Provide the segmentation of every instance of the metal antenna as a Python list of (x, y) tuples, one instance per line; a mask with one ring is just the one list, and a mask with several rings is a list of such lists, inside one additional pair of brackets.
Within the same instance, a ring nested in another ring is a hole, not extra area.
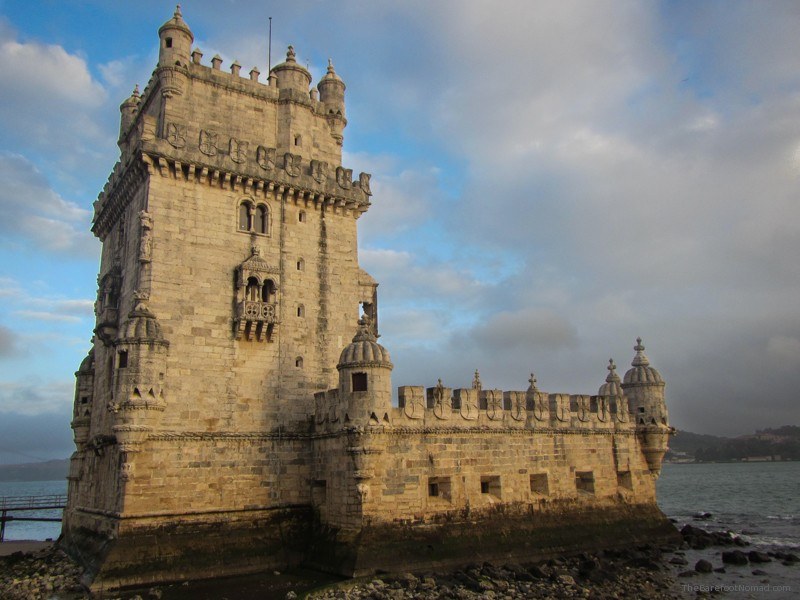
[(268, 55), (268, 76), (271, 69), (271, 49), (272, 27), (272, 18), (270, 15), (269, 20), (269, 32)]

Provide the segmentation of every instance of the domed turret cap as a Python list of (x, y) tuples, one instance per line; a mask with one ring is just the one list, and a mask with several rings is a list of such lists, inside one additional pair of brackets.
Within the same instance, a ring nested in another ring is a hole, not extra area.
[(178, 4), (172, 18), (165, 22), (158, 30), (159, 36), (165, 31), (170, 30), (177, 30), (181, 31), (190, 37), (190, 38), (193, 43), (194, 38), (192, 33), (188, 26), (182, 18), (182, 16), (180, 4)]
[[(293, 73), (301, 77), (306, 90), (310, 84), (312, 79), (310, 72), (296, 61), (296, 54), (293, 46), (289, 45), (288, 48), (285, 61), (273, 67), (269, 72), (273, 72), (281, 79), (286, 74)], [(295, 85), (299, 85), (299, 80), (295, 79)], [(283, 83), (279, 85), (283, 88)]]
[(142, 341), (165, 342), (164, 337), (159, 323), (154, 313), (148, 308), (144, 299), (137, 299), (134, 309), (129, 313), (128, 318), (123, 325), (121, 329), (121, 341), (127, 342)]
[(327, 73), (319, 80), (318, 86), (323, 85), (329, 83), (335, 83), (342, 86), (343, 89), (345, 86), (344, 82), (336, 73), (333, 66), (331, 59), (328, 59)]
[(632, 368), (625, 373), (623, 380), (625, 384), (663, 384), (664, 380), (660, 374), (654, 367), (650, 366), (649, 360), (644, 353), (645, 348), (642, 344), (642, 340), (639, 336), (637, 339), (637, 345), (633, 347), (636, 353), (632, 362)]
[(623, 397), (623, 392), (620, 383), (620, 379), (615, 370), (616, 366), (613, 359), (609, 359), (609, 364), (607, 368), (609, 373), (604, 384), (599, 387), (598, 396), (615, 397)]
[(349, 367), (375, 367), (392, 368), (389, 352), (381, 345), (377, 343), (377, 337), (372, 331), (368, 317), (364, 316), (359, 321), (359, 328), (351, 344), (345, 347), (340, 356), (337, 369)]

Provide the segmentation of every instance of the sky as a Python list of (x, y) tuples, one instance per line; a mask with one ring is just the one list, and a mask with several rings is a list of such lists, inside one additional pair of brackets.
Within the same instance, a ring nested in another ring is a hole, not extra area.
[[(592, 1), (365, 0), (269, 2), (189, 0), (181, 8), (207, 63), (218, 52), (226, 70), (234, 60), (267, 73), (269, 16), (273, 23), (272, 64), (280, 62), (289, 43), (318, 82), (330, 58), (346, 84), (347, 118), (343, 164), (372, 174), (373, 206), (359, 221), (360, 264), (379, 281), (381, 342), (393, 354), (393, 385), (469, 387), (477, 368), (485, 388), (525, 390), (532, 371), (542, 391), (593, 394), (604, 381), (608, 359), (613, 356), (621, 374), (629, 367), (637, 335), (643, 338), (651, 362), (664, 376), (671, 423), (681, 430), (732, 436), (800, 421), (800, 35), (800, 4), (793, 1), (644, 2)], [(93, 204), (118, 157), (119, 105), (137, 84), (145, 86), (157, 61), (158, 27), (172, 15), (175, 4), (159, 1), (0, 0), (0, 464), (67, 457), (73, 450), (70, 427), (75, 371), (90, 347), (100, 244), (89, 232)]]

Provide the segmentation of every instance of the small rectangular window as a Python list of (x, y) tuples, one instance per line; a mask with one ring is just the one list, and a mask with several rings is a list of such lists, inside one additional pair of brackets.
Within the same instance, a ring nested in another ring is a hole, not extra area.
[(428, 496), (431, 498), (438, 498), (449, 501), (451, 500), (451, 483), (449, 477), (430, 477), (428, 480)]
[(576, 489), (581, 494), (594, 495), (595, 491), (594, 484), (594, 477), (592, 471), (580, 472), (582, 471), (576, 471), (575, 476)]
[(499, 476), (481, 476), (481, 493), (501, 498), (501, 484)]
[(352, 392), (363, 392), (368, 391), (368, 384), (367, 373), (352, 373)]
[(118, 368), (126, 368), (128, 365), (128, 352), (126, 351), (120, 351), (118, 355)]
[(532, 494), (544, 496), (549, 495), (549, 490), (548, 477), (547, 473), (530, 474), (530, 490)]
[(80, 402), (82, 404), (87, 404), (89, 400), (89, 398), (85, 396), (83, 397), (81, 397)]
[(623, 472), (617, 472), (617, 479), (619, 488), (631, 491), (633, 490), (631, 471), (625, 471)]

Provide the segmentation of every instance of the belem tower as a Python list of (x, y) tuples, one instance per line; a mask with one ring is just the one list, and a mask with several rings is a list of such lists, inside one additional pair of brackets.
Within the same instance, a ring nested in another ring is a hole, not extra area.
[(478, 376), (464, 388), (405, 386), (398, 388), (398, 406), (392, 406), (392, 361), (378, 339), (378, 283), (358, 264), (357, 221), (371, 205), (370, 174), (355, 174), (341, 163), (345, 115), (345, 84), (331, 65), (316, 86), (290, 46), (285, 60), (264, 76), (255, 68), (244, 74), (236, 61), (225, 71), (217, 55), (207, 64), (179, 10), (159, 30), (159, 59), (149, 84), (121, 103), (120, 157), (94, 207), (93, 232), (102, 242), (93, 346), (78, 370), (72, 427), (77, 450), (72, 456), (61, 546), (86, 566), (87, 585), (99, 589), (272, 570), (299, 564), (346, 575), (452, 565), (479, 560), (530, 560), (564, 552), (674, 538), (676, 532), (656, 505), (655, 486), (669, 437), (663, 380), (637, 341), (632, 366), (621, 380), (612, 361), (596, 396), (539, 391), (534, 376), (518, 392), (483, 388)]

